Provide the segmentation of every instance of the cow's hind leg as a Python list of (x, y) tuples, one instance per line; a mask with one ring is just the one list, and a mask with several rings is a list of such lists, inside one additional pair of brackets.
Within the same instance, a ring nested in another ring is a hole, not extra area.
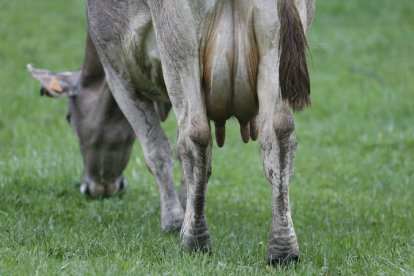
[(182, 161), (180, 156), (178, 156), (178, 160), (181, 168), (181, 183), (179, 193), (179, 199), (184, 209), (186, 208), (187, 196), (187, 186), (185, 177), (184, 172)]
[[(187, 194), (186, 199), (186, 207), (185, 218), (181, 232), (181, 245), (183, 249), (187, 249), (191, 251), (199, 250), (206, 251), (210, 251), (209, 236), (205, 214), (205, 195), (208, 179), (211, 173), (211, 143), (210, 130), (207, 123), (202, 131), (195, 123), (192, 127), (188, 127), (186, 132), (181, 133), (177, 145), (177, 150), (182, 162)], [(203, 133), (197, 133), (201, 130)], [(197, 136), (200, 134), (204, 137)]]
[(272, 211), (273, 215), (272, 224), (272, 229), (270, 235), (268, 255), (268, 262), (273, 265), (291, 261), (296, 261), (299, 257), (299, 250), (291, 216), (289, 200), (289, 184), (292, 172), (293, 162), (296, 145), (296, 141), (294, 133), (294, 124), (291, 112), (284, 102), (277, 106), (273, 116), (269, 115), (271, 119), (263, 123), (261, 134), (261, 144), (264, 161), (264, 170), (266, 177), (271, 184), (272, 194)]
[(260, 125), (260, 140), (263, 157), (263, 164), (265, 176), (271, 184), (272, 194), (272, 227), (269, 240), (268, 258), (268, 262), (273, 265), (285, 263), (298, 260), (299, 256), (299, 251), (298, 244), (291, 217), (289, 201), (289, 184), (292, 172), (296, 144), (294, 132), (294, 123), (293, 116), (286, 102), (282, 99), (278, 82), (277, 66), (273, 66), (278, 63), (277, 55), (273, 52), (269, 52), (262, 61), (258, 78), (259, 115)]
[(181, 232), (181, 249), (192, 251), (197, 250), (210, 251), (209, 236), (205, 214), (205, 197), (206, 187), (211, 170), (211, 135), (209, 122), (206, 113), (205, 100), (201, 88), (200, 75), (198, 30), (201, 28), (197, 19), (198, 11), (193, 2), (189, 1), (162, 1), (147, 1), (151, 11), (161, 58), (165, 83), (177, 117), (179, 130), (177, 142), (177, 151), (182, 163), (187, 192), (185, 218)]
[[(272, 193), (272, 227), (269, 241), (268, 262), (274, 265), (299, 260), (299, 248), (291, 216), (289, 201), (289, 185), (292, 172), (296, 143), (294, 132), (294, 121), (288, 102), (302, 104), (307, 103), (306, 90), (300, 90), (306, 87), (304, 72), (306, 71), (297, 58), (304, 45), (292, 38), (299, 35), (300, 23), (296, 19), (291, 0), (287, 1), (277, 1), (278, 6), (274, 6), (274, 1), (257, 1), (255, 13), (255, 33), (259, 51), (260, 61), (257, 82), (257, 88), (259, 103), (260, 140), (263, 156), (264, 173), (271, 185)], [(279, 79), (279, 71), (281, 59), (281, 55), (285, 54), (284, 61), (290, 61), (292, 64), (284, 64), (284, 68), (289, 73), (290, 79)], [(282, 96), (281, 83), (287, 88), (298, 88), (295, 95), (289, 101)], [(280, 49), (282, 37), (287, 40), (283, 41), (289, 44), (290, 48)], [(287, 32), (278, 28), (287, 26), (294, 29)], [(290, 14), (283, 13), (282, 8), (289, 8)], [(303, 77), (301, 83), (296, 82), (301, 80), (299, 76)]]
[(107, 79), (115, 98), (134, 130), (141, 144), (145, 159), (148, 167), (150, 171), (154, 176), (159, 189), (161, 210), (161, 226), (163, 230), (167, 232), (174, 231), (180, 231), (184, 217), (184, 212), (179, 201), (172, 179), (173, 171), (173, 164), (172, 151), (168, 139), (163, 131), (156, 111), (153, 102), (139, 98), (133, 89), (127, 89), (126, 80), (122, 79), (108, 67), (107, 70)]

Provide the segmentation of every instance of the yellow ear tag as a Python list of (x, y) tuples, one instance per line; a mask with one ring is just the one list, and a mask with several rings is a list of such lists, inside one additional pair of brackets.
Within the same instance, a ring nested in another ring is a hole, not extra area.
[(55, 91), (59, 93), (62, 93), (63, 91), (63, 89), (59, 83), (57, 77), (53, 76), (48, 86), (48, 88)]

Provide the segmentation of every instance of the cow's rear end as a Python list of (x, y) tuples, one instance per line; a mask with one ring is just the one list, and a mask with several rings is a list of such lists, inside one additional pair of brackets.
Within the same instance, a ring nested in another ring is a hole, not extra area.
[(210, 121), (215, 121), (217, 141), (220, 146), (224, 143), (224, 127), (226, 120), (233, 116), (240, 122), (243, 140), (247, 141), (249, 137), (256, 138), (259, 133), (264, 162), (264, 172), (272, 187), (273, 222), (270, 238), (268, 259), (271, 264), (298, 259), (299, 249), (290, 213), (288, 191), (296, 145), (292, 109), (299, 110), (309, 104), (309, 80), (306, 65), (306, 30), (312, 19), (314, 1), (297, 0), (187, 1), (178, 0), (124, 1), (110, 1), (88, 0), (88, 12), (91, 34), (97, 46), (113, 95), (141, 141), (147, 163), (155, 177), (160, 190), (162, 224), (173, 228), (180, 223), (181, 215), (177, 197), (172, 184), (172, 156), (168, 141), (163, 133), (153, 105), (148, 104), (148, 100), (171, 100), (178, 122), (177, 151), (183, 166), (183, 175), (187, 188), (186, 210), (181, 233), (181, 245), (183, 249), (210, 251), (210, 245), (204, 206), (206, 186), (211, 172), (211, 151), (212, 143)]

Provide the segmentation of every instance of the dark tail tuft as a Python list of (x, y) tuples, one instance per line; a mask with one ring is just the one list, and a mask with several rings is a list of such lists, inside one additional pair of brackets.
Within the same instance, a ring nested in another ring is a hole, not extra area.
[(280, 32), (280, 52), (281, 50), (279, 73), (279, 79), (281, 87), (282, 98), (288, 101), (291, 108), (295, 111), (299, 111), (310, 105), (310, 83), (306, 57), (306, 51), (308, 47), (306, 38), (299, 14), (293, 1), (291, 0), (279, 0), (278, 5), (279, 18), (281, 23)]

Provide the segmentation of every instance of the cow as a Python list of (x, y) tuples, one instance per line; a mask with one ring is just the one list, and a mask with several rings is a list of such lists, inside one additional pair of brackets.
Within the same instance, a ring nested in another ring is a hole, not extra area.
[(299, 260), (299, 247), (291, 216), (289, 200), (289, 187), (296, 148), (295, 127), (292, 111), (300, 111), (310, 104), (310, 85), (306, 59), (307, 42), (306, 37), (314, 16), (315, 0), (104, 0), (87, 0), (88, 29), (104, 69), (107, 82), (112, 94), (142, 145), (147, 163), (161, 191), (172, 192), (173, 196), (161, 197), (161, 203), (169, 207), (162, 209), (162, 219), (168, 217), (170, 222), (179, 222), (182, 214), (178, 210), (175, 192), (167, 187), (172, 187), (172, 150), (160, 124), (153, 102), (171, 103), (176, 116), (178, 125), (176, 149), (182, 164), (183, 177), (187, 192), (184, 218), (180, 233), (180, 248), (185, 251), (211, 252), (210, 238), (205, 215), (205, 199), (207, 182), (211, 174), (211, 151), (212, 147), (211, 124), (214, 123), (216, 143), (220, 148), (225, 142), (225, 125), (228, 118), (235, 117), (240, 124), (241, 137), (244, 142), (258, 138), (262, 149), (264, 174), (271, 186), (272, 194), (272, 221), (267, 258), (269, 264), (274, 265)]

